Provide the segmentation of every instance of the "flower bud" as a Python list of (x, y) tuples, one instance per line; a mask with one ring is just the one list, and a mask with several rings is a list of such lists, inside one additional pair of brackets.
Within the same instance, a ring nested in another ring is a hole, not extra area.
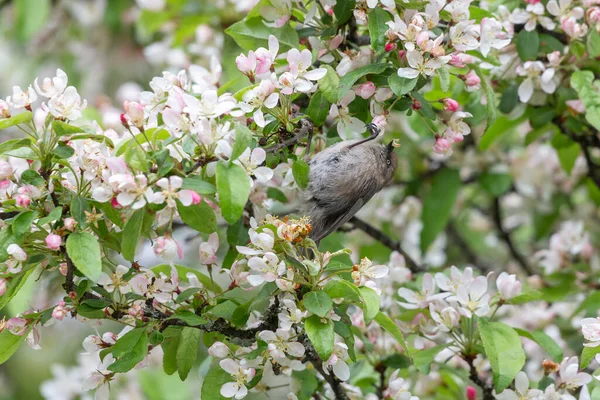
[(68, 270), (68, 266), (66, 262), (64, 263), (60, 263), (59, 268), (59, 272), (64, 276), (66, 276)]
[(133, 125), (139, 128), (142, 128), (144, 123), (144, 109), (142, 105), (136, 102), (132, 101), (124, 101), (124, 108), (127, 116)]
[(356, 94), (362, 98), (367, 99), (374, 95), (377, 88), (376, 87), (374, 83), (370, 81), (367, 82), (362, 84), (358, 86), (355, 90)]
[(412, 102), (411, 108), (416, 111), (420, 110), (422, 106), (420, 101), (416, 99), (413, 99), (413, 104)]
[(65, 308), (65, 303), (63, 300), (59, 300), (57, 305), (53, 310), (52, 314), (52, 318), (62, 321), (66, 316), (68, 312), (68, 308)]
[(455, 100), (451, 98), (445, 98), (441, 100), (439, 100), (443, 103), (444, 107), (444, 110), (453, 112), (457, 111), (459, 107), (459, 103)]
[(202, 201), (202, 199), (201, 195), (194, 191), (193, 190), (191, 194), (192, 196), (192, 203), (193, 205), (197, 205), (201, 203)]
[(67, 218), (63, 218), (64, 228), (69, 231), (74, 231), (75, 228), (77, 224), (77, 221), (73, 220), (75, 219), (71, 217)]
[(6, 322), (6, 327), (12, 335), (23, 336), (27, 331), (27, 321), (21, 318), (15, 317), (10, 319)]
[(7, 247), (6, 252), (16, 260), (19, 261), (24, 261), (28, 258), (26, 253), (19, 245), (15, 244), (11, 244)]
[(31, 200), (28, 195), (22, 194), (16, 197), (16, 204), (17, 206), (25, 208), (29, 206), (31, 202)]
[(219, 358), (225, 358), (228, 354), (229, 356), (229, 349), (224, 343), (220, 342), (215, 342), (208, 350), (208, 352), (211, 356)]
[(477, 393), (476, 389), (472, 386), (467, 386), (466, 393), (467, 400), (477, 400)]
[(470, 71), (461, 79), (463, 79), (466, 85), (471, 87), (479, 85), (481, 81), (480, 79), (474, 71)]
[(4, 278), (0, 278), (0, 297), (4, 295), (6, 293), (8, 282), (8, 280)]
[(156, 256), (168, 262), (172, 262), (177, 256), (181, 259), (183, 258), (183, 250), (180, 244), (171, 237), (169, 236), (161, 236), (156, 239), (154, 247), (154, 252)]
[(62, 243), (62, 239), (60, 235), (55, 234), (51, 233), (52, 234), (47, 235), (45, 240), (46, 246), (51, 250), (55, 250), (53, 251), (59, 250)]
[(507, 300), (511, 299), (517, 296), (521, 293), (521, 282), (516, 281), (516, 275), (510, 275), (506, 272), (502, 272), (498, 277), (496, 283), (497, 287), (502, 299)]
[(440, 137), (438, 137), (433, 147), (433, 151), (438, 154), (445, 154), (451, 149), (451, 145), (452, 145), (450, 141), (444, 138)]
[(113, 197), (111, 200), (111, 206), (116, 209), (120, 209), (121, 207), (121, 206), (116, 197)]

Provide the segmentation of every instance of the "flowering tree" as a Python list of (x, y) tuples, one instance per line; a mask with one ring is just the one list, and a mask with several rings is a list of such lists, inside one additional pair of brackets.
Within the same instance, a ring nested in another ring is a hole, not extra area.
[[(202, 25), (200, 49), (176, 45), (170, 51), (202, 62), (154, 78), (137, 101), (125, 101), (118, 128), (81, 116), (87, 105), (62, 70), (25, 88), (15, 86), (6, 101), (0, 100), (0, 129), (20, 129), (22, 137), (0, 143), (0, 308), (8, 304), (34, 272), (63, 292), (57, 303), (10, 317), (0, 323), (0, 363), (9, 359), (24, 341), (37, 349), (44, 325), (70, 317), (93, 324), (106, 319), (126, 326), (121, 332), (89, 336), (82, 345), (97, 358), (93, 374), (82, 378), (81, 391), (95, 390), (96, 398), (107, 398), (119, 375), (147, 366), (158, 354), (165, 372), (186, 379), (200, 357), (204, 359), (202, 399), (243, 398), (255, 392), (292, 399), (407, 399), (422, 398), (591, 399), (600, 392), (592, 378), (600, 342), (600, 320), (596, 317), (598, 255), (594, 248), (600, 198), (600, 89), (597, 79), (600, 50), (600, 7), (595, 0), (476, 2), (468, 0), (443, 1), (263, 0), (240, 6), (248, 12), (224, 31), (242, 50), (235, 58), (236, 73), (222, 74), (229, 67), (218, 49), (203, 61), (202, 52), (219, 33)], [(310, 156), (339, 141), (363, 138), (367, 124), (402, 144), (394, 182), (340, 232), (316, 244), (310, 237), (311, 221), (297, 210), (301, 193), (309, 186)], [(177, 21), (185, 11), (180, 2), (140, 0), (139, 24), (146, 29), (151, 16)], [(201, 235), (197, 264), (181, 265), (185, 247), (172, 234), (185, 225)], [(150, 244), (163, 265), (140, 265), (140, 250)]]

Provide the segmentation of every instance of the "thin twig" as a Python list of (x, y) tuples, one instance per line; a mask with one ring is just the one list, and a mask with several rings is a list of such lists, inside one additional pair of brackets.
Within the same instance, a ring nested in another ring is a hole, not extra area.
[(385, 246), (392, 250), (398, 251), (405, 259), (408, 268), (414, 273), (425, 271), (424, 267), (416, 263), (401, 246), (399, 242), (395, 241), (378, 229), (356, 217), (352, 217), (349, 222), (353, 224), (357, 228), (361, 230)]
[(3, 220), (9, 219), (14, 217), (20, 213), (18, 211), (14, 211), (12, 212), (4, 212), (0, 213), (0, 219)]
[(314, 367), (323, 377), (329, 384), (335, 395), (335, 400), (349, 400), (349, 399), (342, 385), (343, 382), (336, 377), (331, 368), (326, 372), (323, 366), (323, 362), (318, 354), (305, 334), (300, 335), (298, 340), (304, 345), (305, 349), (304, 361), (309, 361)]
[(535, 270), (531, 267), (526, 259), (517, 249), (513, 241), (509, 232), (505, 230), (502, 224), (503, 218), (500, 202), (501, 198), (499, 197), (494, 197), (492, 204), (492, 218), (497, 229), (500, 237), (507, 246), (511, 255), (523, 269), (526, 272), (531, 276), (537, 274)]
[(296, 131), (295, 135), (291, 138), (284, 141), (264, 150), (268, 153), (275, 153), (282, 149), (290, 146), (296, 143), (300, 140), (305, 136), (312, 132), (314, 128), (314, 124), (310, 119), (306, 118), (302, 118), (300, 121), (300, 127)]
[(469, 379), (481, 388), (483, 392), (483, 400), (494, 400), (493, 389), (492, 385), (485, 382), (478, 374), (473, 362), (473, 358), (469, 357), (464, 357), (465, 361), (468, 363), (470, 368), (469, 373)]
[(446, 229), (449, 236), (455, 242), (467, 259), (470, 264), (472, 264), (480, 270), (483, 274), (487, 274), (493, 270), (487, 263), (483, 262), (479, 257), (473, 250), (462, 236), (452, 221), (451, 220), (448, 224)]

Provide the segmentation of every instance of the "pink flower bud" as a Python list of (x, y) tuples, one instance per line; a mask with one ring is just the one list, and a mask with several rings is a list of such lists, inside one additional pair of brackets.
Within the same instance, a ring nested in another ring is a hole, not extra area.
[(457, 111), (459, 107), (459, 103), (455, 100), (451, 98), (445, 98), (440, 101), (442, 102), (444, 106), (444, 110), (453, 112)]
[(120, 209), (121, 207), (121, 206), (118, 201), (116, 197), (113, 197), (111, 200), (111, 206), (116, 209)]
[(22, 194), (16, 197), (16, 204), (17, 206), (25, 208), (29, 206), (31, 202), (31, 200), (28, 195)]
[(476, 389), (472, 386), (468, 386), (466, 390), (466, 394), (467, 400), (477, 400), (477, 393)]
[(54, 309), (52, 313), (53, 318), (61, 321), (66, 317), (69, 310), (65, 307), (65, 303), (63, 300), (59, 300), (58, 304)]
[(405, 50), (402, 50), (398, 51), (398, 57), (401, 59), (405, 59), (406, 57), (406, 52)]
[[(598, 23), (600, 22), (600, 7), (593, 7), (586, 10), (586, 17), (589, 24)], [(1, 107), (0, 105), (0, 109), (1, 111)]]
[(8, 282), (8, 280), (4, 278), (0, 278), (0, 297), (4, 295), (6, 293)]
[(171, 237), (169, 236), (161, 236), (156, 239), (154, 247), (154, 252), (156, 256), (168, 262), (172, 262), (177, 256), (181, 259), (183, 258), (183, 250), (180, 244)]
[(194, 191), (191, 191), (192, 199), (192, 204), (197, 205), (201, 203), (202, 202), (202, 198), (201, 195)]
[(397, 45), (394, 43), (387, 42), (385, 46), (385, 52), (390, 52), (397, 48)]
[(71, 217), (67, 218), (64, 218), (63, 221), (65, 229), (72, 231), (74, 230), (77, 224), (77, 221), (73, 220), (75, 219)]
[(474, 71), (469, 71), (463, 78), (464, 81), (466, 85), (471, 87), (479, 85), (481, 81), (480, 79)]
[(224, 343), (220, 342), (216, 342), (208, 349), (208, 353), (212, 356), (218, 358), (225, 358), (229, 353), (229, 349)]
[(420, 101), (416, 99), (413, 99), (413, 104), (412, 102), (411, 108), (416, 111), (420, 110), (422, 106)]
[(236, 63), (238, 70), (244, 74), (249, 75), (253, 74), (255, 66), (252, 59), (256, 58), (254, 54), (251, 50), (248, 57), (247, 58), (244, 54), (240, 54), (237, 58), (236, 56)]
[(142, 105), (136, 102), (130, 101), (124, 101), (124, 108), (127, 115), (132, 124), (139, 128), (143, 127), (144, 121), (144, 109)]
[(451, 148), (451, 142), (448, 140), (444, 138), (440, 137), (438, 137), (433, 147), (433, 151), (438, 154), (446, 154)]
[(376, 87), (374, 83), (370, 81), (367, 82), (358, 86), (355, 90), (356, 94), (362, 98), (367, 99), (374, 95), (376, 90)]
[(62, 239), (60, 235), (54, 234), (50, 233), (52, 234), (47, 235), (46, 240), (45, 238), (46, 246), (51, 250), (59, 250), (62, 243)]
[(129, 126), (129, 124), (126, 117), (125, 113), (121, 113), (120, 116), (120, 120), (123, 126), (127, 127)]

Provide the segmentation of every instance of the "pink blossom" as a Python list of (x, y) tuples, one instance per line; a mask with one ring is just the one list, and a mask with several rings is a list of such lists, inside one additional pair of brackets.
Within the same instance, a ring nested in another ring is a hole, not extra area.
[(10, 319), (6, 322), (6, 327), (13, 335), (22, 336), (27, 332), (27, 321), (21, 318), (15, 317)]
[(59, 300), (57, 306), (53, 309), (52, 316), (53, 318), (58, 320), (61, 321), (66, 317), (69, 311), (68, 307), (65, 306), (65, 302), (63, 300)]
[(47, 247), (51, 250), (59, 250), (62, 243), (62, 239), (60, 235), (55, 234), (51, 233), (52, 234), (47, 235), (45, 241)]
[(26, 194), (21, 194), (17, 196), (16, 201), (16, 205), (20, 207), (26, 208), (30, 205), (31, 201), (30, 197)]
[(4, 278), (0, 278), (0, 297), (4, 295), (6, 292), (8, 284), (8, 280)]
[(440, 137), (438, 137), (433, 147), (433, 151), (438, 154), (445, 154), (452, 150), (451, 149), (452, 143), (448, 140), (444, 138)]
[(466, 85), (472, 87), (480, 85), (481, 80), (480, 79), (475, 72), (471, 70), (467, 74), (463, 76), (463, 79)]
[(444, 107), (444, 110), (453, 112), (457, 111), (459, 107), (459, 103), (455, 100), (451, 98), (445, 98), (441, 100), (439, 100), (443, 103)]
[(183, 250), (180, 244), (171, 237), (169, 236), (161, 236), (156, 239), (154, 246), (154, 252), (156, 256), (168, 262), (172, 262), (176, 257), (183, 258)]
[(201, 243), (199, 250), (200, 262), (205, 265), (210, 265), (215, 263), (217, 259), (216, 253), (219, 247), (219, 238), (217, 232), (210, 234), (208, 241)]
[(67, 218), (63, 218), (64, 228), (70, 231), (73, 231), (75, 228), (77, 224), (77, 221), (73, 220), (75, 219), (71, 217)]
[(140, 104), (136, 102), (132, 101), (125, 101), (123, 105), (126, 115), (131, 123), (135, 126), (139, 128), (143, 127), (144, 121), (144, 107)]
[(364, 99), (367, 99), (374, 95), (377, 88), (376, 87), (374, 83), (370, 81), (367, 82), (362, 84), (357, 87), (356, 87), (355, 91), (357, 95)]
[[(476, 389), (472, 386), (468, 386), (466, 390), (466, 394), (467, 400), (477, 400), (477, 393)], [(527, 0), (530, 1), (540, 1), (538, 0)]]

